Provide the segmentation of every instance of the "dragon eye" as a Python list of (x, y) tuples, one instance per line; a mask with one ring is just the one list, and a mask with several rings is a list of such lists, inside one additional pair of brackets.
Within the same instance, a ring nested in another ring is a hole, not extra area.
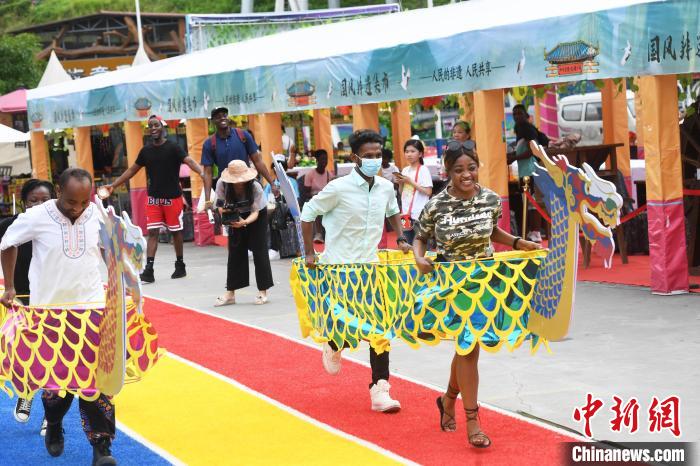
[(617, 206), (614, 200), (609, 198), (605, 201), (605, 205), (606, 209), (610, 210), (614, 210), (618, 207)]

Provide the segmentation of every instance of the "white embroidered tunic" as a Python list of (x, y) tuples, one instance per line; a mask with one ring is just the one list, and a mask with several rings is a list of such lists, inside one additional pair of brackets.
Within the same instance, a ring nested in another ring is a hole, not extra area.
[(30, 305), (35, 306), (81, 308), (104, 307), (105, 295), (100, 270), (102, 259), (99, 243), (100, 220), (98, 210), (92, 202), (79, 218), (73, 223), (58, 210), (55, 200), (50, 200), (19, 215), (13, 224), (9, 227), (0, 244), (2, 250), (32, 241), (32, 259), (29, 270), (30, 292)]

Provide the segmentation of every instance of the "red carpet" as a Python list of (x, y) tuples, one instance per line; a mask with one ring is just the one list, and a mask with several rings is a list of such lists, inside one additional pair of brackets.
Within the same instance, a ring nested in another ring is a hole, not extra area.
[[(650, 287), (651, 281), (649, 259), (649, 255), (634, 255), (628, 256), (628, 264), (623, 264), (618, 253), (613, 258), (613, 264), (611, 269), (604, 268), (601, 260), (592, 254), (590, 266), (586, 270), (581, 266), (582, 260), (582, 254), (580, 257), (578, 273), (578, 280), (583, 281), (600, 282), (639, 286)], [(691, 276), (689, 281), (691, 285), (695, 284), (700, 286), (700, 276)], [(691, 288), (691, 292), (700, 293), (700, 288)]]
[(370, 369), (344, 359), (342, 373), (335, 377), (324, 373), (318, 350), (272, 334), (199, 313), (147, 297), (146, 313), (157, 329), (162, 346), (169, 351), (233, 379), (290, 407), (331, 426), (373, 443), (417, 463), (438, 465), (463, 463), (514, 464), (559, 464), (560, 442), (573, 439), (538, 426), (483, 408), (481, 412), (482, 426), (492, 439), (493, 447), (482, 450), (467, 447), (465, 420), (462, 411), (457, 413), (459, 432), (450, 434), (440, 432), (435, 399), (438, 393), (423, 386), (397, 378), (392, 378), (392, 394), (402, 402), (403, 410), (397, 415), (383, 415), (370, 411), (368, 388)]

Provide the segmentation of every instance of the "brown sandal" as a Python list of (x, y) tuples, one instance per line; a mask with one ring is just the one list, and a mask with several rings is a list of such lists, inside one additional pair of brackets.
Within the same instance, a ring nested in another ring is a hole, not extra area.
[[(450, 415), (445, 411), (443, 403), (443, 396), (440, 396), (436, 399), (436, 403), (440, 413), (440, 427), (443, 432), (453, 432), (457, 430), (457, 427), (454, 415)], [(450, 399), (456, 399), (459, 391), (455, 389), (450, 386), (449, 385), (447, 391), (444, 396)], [(444, 416), (447, 416), (447, 421), (443, 422)]]
[[(488, 448), (491, 444), (491, 440), (484, 432), (479, 429), (479, 431), (475, 433), (470, 435), (468, 433), (468, 441), (473, 447), (478, 448)], [(464, 409), (467, 419), (467, 423), (470, 421), (478, 421), (479, 419), (478, 413), (479, 407), (470, 409), (466, 408)]]

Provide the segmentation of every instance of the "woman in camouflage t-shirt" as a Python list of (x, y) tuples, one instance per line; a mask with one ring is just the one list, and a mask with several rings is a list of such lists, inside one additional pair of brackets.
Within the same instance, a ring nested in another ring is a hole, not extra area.
[[(414, 252), (418, 269), (424, 274), (433, 272), (433, 262), (425, 257), (427, 240), (434, 238), (437, 244), (438, 262), (458, 261), (491, 256), (493, 252), (492, 242), (504, 244), (520, 250), (538, 249), (539, 245), (509, 234), (498, 227), (498, 219), (502, 213), (500, 197), (494, 192), (478, 184), (479, 159), (472, 145), (467, 146), (458, 141), (449, 141), (444, 157), (444, 164), (450, 179), (449, 187), (430, 200), (422, 212), (415, 228)], [(440, 424), (443, 431), (456, 431), (455, 414), (456, 396), (461, 393), (467, 420), (468, 442), (476, 448), (485, 448), (491, 445), (490, 439), (480, 429), (477, 400), (479, 344), (476, 344), (471, 352), (463, 356), (455, 353), (451, 367), (450, 377), (446, 393), (436, 400), (440, 414)]]

